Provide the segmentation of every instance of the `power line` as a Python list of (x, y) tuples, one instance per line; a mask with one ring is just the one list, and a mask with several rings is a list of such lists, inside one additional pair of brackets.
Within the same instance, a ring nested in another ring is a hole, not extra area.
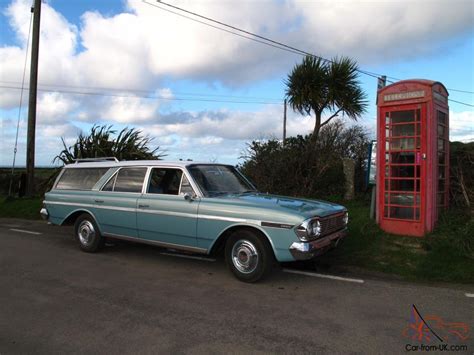
[[(208, 102), (226, 103), (247, 104), (260, 104), (279, 105), (283, 104), (280, 102), (258, 101), (229, 100), (207, 99), (193, 98), (171, 97), (166, 97), (154, 95), (137, 95), (117, 94), (109, 93), (91, 92), (83, 91), (65, 90), (61, 90), (43, 89), (39, 88), (38, 91), (47, 92), (57, 92), (66, 94), (81, 95), (94, 96), (107, 97), (130, 98), (139, 98), (156, 100), (177, 101), (185, 101)], [(20, 90), (21, 87), (2, 85), (0, 85), (0, 88), (15, 90)]]
[[(449, 91), (452, 91), (457, 92), (469, 94), (474, 94), (474, 91), (463, 90), (450, 88), (445, 88)], [(387, 78), (393, 79), (397, 81), (399, 81), (404, 80), (395, 77), (387, 76)]]
[[(282, 105), (282, 103), (277, 101), (269, 102), (271, 101), (253, 101), (231, 100), (206, 99), (200, 98), (167, 97), (153, 95), (140, 95), (134, 94), (134, 95), (107, 93), (96, 92), (78, 91), (70, 90), (46, 89), (38, 88), (38, 91), (45, 92), (55, 93), (56, 92), (65, 94), (78, 95), (91, 96), (106, 97), (129, 98), (139, 98), (153, 100), (178, 101), (201, 102), (231, 103), (238, 104), (257, 104), (278, 105)], [(0, 85), (0, 88), (8, 89), (13, 90), (17, 90), (30, 89), (27, 87), (23, 88), (23, 87)], [(470, 107), (474, 107), (474, 105), (467, 103), (451, 99), (447, 100)]]
[[(147, 4), (165, 11), (225, 32), (232, 34), (263, 44), (267, 45), (299, 55), (308, 55), (327, 62), (333, 62), (330, 60), (305, 51), (248, 31), (238, 28), (182, 8), (159, 1), (161, 4), (204, 19), (246, 34), (260, 39), (257, 39), (231, 31), (179, 13), (175, 11), (169, 10), (155, 4), (149, 3), (144, 0), (142, 1)], [(274, 102), (262, 101), (240, 101), (226, 100), (204, 99), (191, 99), (179, 97), (167, 98), (167, 97), (152, 95), (122, 95), (92, 92), (75, 91), (67, 90), (54, 90), (40, 89), (40, 91), (49, 92), (58, 92), (72, 94), (117, 97), (139, 97), (147, 99), (158, 99), (165, 100), (188, 101), (217, 102), (229, 103), (253, 104), (275, 104)], [(111, 90), (146, 93), (149, 92), (144, 90), (120, 89), (82, 87), (81, 87), (76, 88), (88, 89)], [(378, 79), (382, 74), (375, 73), (360, 69), (357, 69), (358, 72)], [(181, 95), (204, 97), (206, 96), (225, 97), (233, 97), (222, 95), (208, 95), (189, 93), (181, 93)], [(281, 99), (262, 98), (240, 97), (251, 100), (279, 100)], [(473, 107), (473, 105), (466, 103), (450, 99), (450, 101)], [(52, 87), (74, 87), (65, 85), (41, 85)], [(0, 86), (4, 88), (17, 89), (16, 87)], [(456, 91), (466, 92), (467, 91), (452, 89)], [(401, 80), (393, 77), (388, 77), (397, 80)], [(390, 83), (393, 81), (386, 80)]]
[(474, 105), (472, 104), (467, 103), (458, 101), (457, 100), (449, 99), (448, 99), (449, 101), (464, 105), (471, 107), (474, 107)]
[[(38, 88), (38, 91), (54, 93), (55, 92), (67, 94), (92, 96), (107, 97), (130, 98), (138, 98), (158, 100), (173, 101), (207, 102), (244, 104), (257, 104), (282, 105), (279, 99), (263, 98), (259, 102), (259, 98), (255, 98), (242, 96), (243, 99), (247, 98), (250, 100), (235, 100), (195, 98), (177, 97), (167, 97), (155, 95), (131, 94), (129, 95), (87, 91), (81, 91), (58, 89), (46, 89)], [(4, 85), (0, 85), (0, 88), (16, 90), (30, 89), (27, 87), (25, 88), (17, 86)], [(452, 99), (447, 99), (450, 101), (459, 104), (471, 107), (474, 107), (474, 104), (467, 103)], [(141, 92), (148, 92), (144, 90), (131, 90), (109, 89), (111, 90)], [(210, 95), (208, 96), (239, 98), (239, 96)], [(198, 94), (187, 94), (189, 95), (202, 96)], [(67, 86), (74, 88), (80, 88), (82, 87)], [(274, 101), (262, 101), (264, 100), (276, 100)], [(53, 85), (48, 85), (51, 87), (56, 87)], [(205, 97), (206, 95), (201, 95)]]
[[(208, 100), (212, 102), (233, 103), (246, 103), (269, 104), (281, 104), (282, 99), (278, 98), (247, 96), (212, 94), (189, 93), (185, 92), (173, 92), (173, 94), (186, 96), (205, 97), (215, 97), (241, 99), (247, 100), (245, 101), (219, 100)], [(154, 99), (186, 101), (208, 101), (203, 99), (197, 99), (195, 100), (182, 97), (174, 98), (167, 98), (162, 96), (152, 95), (116, 95), (98, 92), (85, 92), (39, 89), (39, 91), (50, 92), (60, 92), (64, 93), (90, 95), (97, 94), (97, 96), (129, 97), (136, 97)], [(91, 90), (99, 90), (125, 92), (140, 93), (149, 94), (150, 90), (135, 89), (127, 88), (87, 87), (89, 86), (77, 86), (60, 84), (40, 84), (39, 87), (62, 88), (69, 88)], [(452, 99), (448, 99), (449, 101), (474, 108), (474, 105), (456, 100)], [(4, 86), (0, 85), (1, 88), (12, 89), (21, 89), (20, 87), (14, 86)], [(0, 80), (0, 83), (21, 84), (21, 83), (13, 81), (4, 81)], [(394, 83), (391, 81), (387, 80), (388, 83)], [(453, 91), (457, 91), (459, 90), (447, 89)], [(367, 75), (372, 75), (368, 72)]]
[(166, 9), (155, 4), (149, 3), (144, 0), (141, 0), (145, 3), (154, 7), (158, 8), (162, 10), (176, 15), (190, 20), (195, 22), (200, 23), (213, 28), (244, 38), (263, 44), (276, 48), (288, 51), (289, 52), (296, 54), (302, 54), (297, 51), (290, 50), (286, 48), (277, 46), (277, 45), (265, 42), (251, 37), (247, 36), (231, 31), (225, 29), (196, 19), (190, 17), (176, 12), (171, 10)]
[(11, 176), (9, 184), (9, 189), (8, 196), (11, 196), (12, 185), (13, 181), (14, 173), (15, 168), (19, 133), (19, 129), (21, 117), (21, 111), (23, 99), (24, 85), (26, 73), (27, 62), (31, 32), (32, 24), (33, 13), (31, 13), (30, 16), (29, 26), (29, 30), (26, 45), (26, 50), (24, 64), (22, 79), (20, 96), (18, 112), (16, 132), (13, 158), (12, 165)]
[(473, 91), (461, 90), (457, 89), (447, 88), (448, 91), (453, 91), (457, 92), (470, 94), (474, 94), (474, 92)]
[[(152, 90), (125, 88), (96, 87), (86, 86), (81, 86), (61, 84), (39, 84), (40, 87), (53, 88), (70, 88), (88, 90), (114, 91), (119, 92), (125, 92), (138, 93), (149, 94)], [(272, 100), (280, 102), (284, 99), (280, 98), (260, 97), (252, 96), (225, 95), (221, 94), (210, 94), (183, 92), (177, 92), (173, 91), (172, 94), (175, 95), (191, 96), (204, 97), (214, 97), (231, 98), (251, 100), (260, 100), (267, 101)], [(4, 81), (0, 80), (0, 83), (7, 84), (20, 84), (19, 82), (13, 81)], [(159, 88), (154, 91), (160, 90)]]
[[(332, 63), (333, 61), (286, 44), (269, 38), (225, 23), (183, 8), (158, 0), (159, 4), (166, 6), (191, 15), (217, 24), (248, 35), (256, 37), (260, 40), (239, 34), (235, 32), (227, 30), (221, 27), (216, 26), (176, 12), (166, 9), (161, 6), (142, 0), (144, 3), (162, 10), (214, 28), (232, 34), (255, 41), (259, 43), (300, 55), (306, 55), (317, 58), (323, 61)], [(360, 69), (356, 70), (362, 74), (376, 78), (380, 78), (382, 74), (372, 72)], [(466, 93), (474, 94), (474, 92), (456, 89), (448, 89), (448, 90)], [(394, 77), (387, 76), (388, 78), (398, 81), (402, 80)], [(391, 80), (386, 80), (390, 83), (394, 83)], [(466, 105), (470, 106), (472, 105), (466, 104)], [(455, 102), (457, 101), (451, 100)]]
[[(183, 101), (221, 102), (223, 103), (256, 104), (281, 104), (279, 99), (240, 96), (222, 95), (187, 93), (174, 93), (179, 95), (200, 97), (199, 99), (192, 99), (180, 97), (167, 97), (152, 95), (131, 95), (90, 92), (67, 90), (53, 90), (41, 89), (38, 91), (49, 92), (59, 92), (69, 94), (88, 95), (99, 96), (140, 98)], [(254, 41), (296, 54), (301, 55), (309, 55), (328, 62), (332, 61), (274, 40), (253, 33), (198, 14), (160, 1), (160, 4), (162, 4), (218, 24), (249, 35), (254, 36), (263, 40), (258, 40), (254, 38), (237, 33), (196, 19), (142, 0), (147, 4), (173, 14), (214, 28), (232, 34)], [(43, 84), (40, 86), (53, 87), (67, 87), (90, 90), (124, 91), (145, 94), (150, 92), (145, 90), (131, 89), (100, 88), (49, 84)], [(201, 99), (201, 97), (219, 97), (241, 98), (246, 101), (234, 100)], [(382, 74), (375, 73), (360, 69), (357, 70), (361, 73), (378, 79)], [(450, 99), (450, 101), (473, 107), (473, 105), (466, 103)], [(18, 87), (6, 86), (0, 86), (9, 89), (18, 89)], [(449, 89), (454, 91), (467, 92), (463, 90)], [(402, 80), (394, 77), (387, 77), (396, 80)], [(268, 100), (274, 100), (279, 102), (268, 102)], [(386, 80), (390, 83), (393, 81)]]
[[(272, 46), (277, 48), (282, 49), (288, 50), (296, 54), (300, 54), (313, 56), (319, 58), (324, 61), (331, 62), (330, 60), (323, 58), (291, 46), (248, 31), (222, 22), (196, 13), (161, 1), (161, 0), (157, 1), (161, 4), (192, 15), (220, 25), (255, 37), (266, 42), (256, 41), (263, 44)], [(209, 26), (214, 28), (235, 34), (235, 32), (229, 31), (224, 29), (220, 27), (214, 26), (172, 11), (164, 9), (156, 4), (149, 3), (144, 0), (142, 1), (147, 4), (158, 8), (178, 15)], [(243, 37), (245, 38), (254, 39), (247, 37)]]

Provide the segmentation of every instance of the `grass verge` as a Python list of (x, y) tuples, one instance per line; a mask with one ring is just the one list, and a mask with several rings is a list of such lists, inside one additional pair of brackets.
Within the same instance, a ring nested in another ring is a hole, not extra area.
[(463, 283), (474, 283), (474, 218), (464, 210), (452, 209), (441, 216), (437, 228), (431, 233), (422, 238), (391, 235), (384, 232), (376, 224), (374, 220), (369, 219), (369, 207), (366, 201), (351, 201), (343, 204), (348, 208), (350, 216), (349, 235), (340, 248), (336, 249), (321, 258), (326, 263), (360, 267), (365, 269), (397, 275), (406, 280), (422, 280)]
[(10, 199), (5, 197), (0, 197), (0, 217), (9, 218), (37, 219), (41, 219), (39, 212), (42, 206), (42, 198), (37, 197), (31, 198), (14, 198)]

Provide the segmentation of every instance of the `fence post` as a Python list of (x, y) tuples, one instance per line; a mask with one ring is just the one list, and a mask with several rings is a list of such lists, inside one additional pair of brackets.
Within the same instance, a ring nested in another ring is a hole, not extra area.
[(347, 158), (343, 158), (342, 163), (343, 161), (343, 170), (345, 178), (345, 190), (344, 199), (347, 200), (352, 200), (354, 197), (354, 192), (355, 188), (354, 188), (355, 166), (355, 162), (351, 159)]

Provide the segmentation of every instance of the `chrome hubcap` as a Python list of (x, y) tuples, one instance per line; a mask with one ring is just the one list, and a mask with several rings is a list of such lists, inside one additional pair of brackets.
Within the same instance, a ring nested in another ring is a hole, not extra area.
[(232, 249), (232, 262), (235, 267), (239, 272), (247, 274), (252, 272), (257, 268), (259, 256), (256, 247), (252, 243), (247, 240), (238, 240), (234, 245)]
[(82, 245), (88, 246), (92, 243), (96, 234), (93, 224), (89, 221), (85, 220), (80, 223), (78, 230), (78, 236), (80, 241)]

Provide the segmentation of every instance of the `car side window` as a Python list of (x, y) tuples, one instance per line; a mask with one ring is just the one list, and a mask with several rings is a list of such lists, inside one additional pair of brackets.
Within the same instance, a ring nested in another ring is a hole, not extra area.
[(182, 171), (178, 169), (153, 168), (151, 173), (148, 187), (147, 192), (151, 194), (161, 194), (178, 195), (179, 193), (180, 184), (182, 175)]
[(144, 180), (146, 173), (147, 168), (137, 168), (124, 168), (120, 169), (118, 173), (103, 187), (102, 191), (126, 192), (141, 193)]
[(107, 168), (68, 168), (70, 169), (65, 169), (58, 182), (56, 185), (56, 189), (65, 190), (92, 190), (93, 187), (100, 179), (109, 169)]
[(181, 182), (180, 194), (184, 194), (188, 193), (192, 195), (194, 195), (195, 194), (193, 189), (189, 181), (186, 176), (184, 174)]
[(116, 173), (107, 183), (102, 189), (102, 191), (113, 191), (113, 189), (117, 175)]

